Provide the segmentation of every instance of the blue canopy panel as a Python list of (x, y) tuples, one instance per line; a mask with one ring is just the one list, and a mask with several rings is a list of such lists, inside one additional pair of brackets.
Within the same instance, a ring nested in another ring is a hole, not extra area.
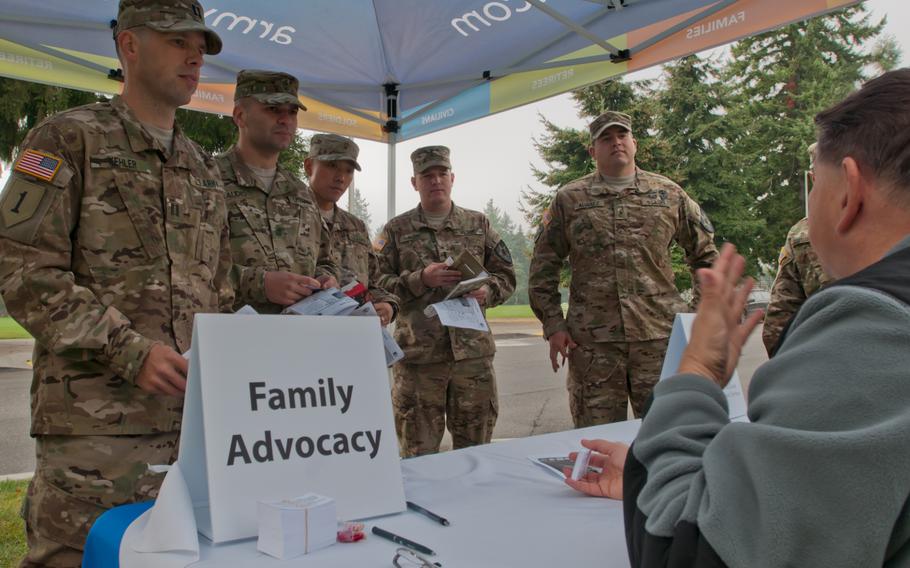
[[(398, 131), (397, 140), (409, 139), (499, 112), (858, 2), (854, 0), (311, 0), (275, 0), (253, 3), (246, 0), (204, 0), (206, 23), (224, 39), (223, 53), (206, 59), (202, 80), (189, 108), (225, 114), (231, 113), (235, 73), (244, 67), (287, 71), (300, 79), (300, 98), (309, 109), (298, 118), (301, 127), (387, 142), (389, 129)], [(115, 3), (110, 0), (46, 1), (37, 10), (32, 0), (5, 0), (0, 20), (0, 75), (104, 93), (118, 93), (121, 85), (108, 74), (118, 68), (110, 27)], [(388, 105), (387, 93), (396, 96), (397, 106)]]

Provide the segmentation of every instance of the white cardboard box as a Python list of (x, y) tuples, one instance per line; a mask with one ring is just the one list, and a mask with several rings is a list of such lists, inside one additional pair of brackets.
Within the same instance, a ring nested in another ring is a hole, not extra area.
[(335, 543), (337, 532), (336, 507), (333, 499), (313, 493), (309, 493), (293, 499), (267, 502), (258, 501), (258, 518), (259, 528), (257, 550), (283, 560), (306, 554)]

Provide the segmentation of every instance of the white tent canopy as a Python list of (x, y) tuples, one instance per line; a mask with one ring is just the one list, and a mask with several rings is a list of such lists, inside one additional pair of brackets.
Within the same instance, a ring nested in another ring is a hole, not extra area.
[[(235, 72), (246, 67), (290, 72), (300, 80), (300, 98), (310, 111), (299, 115), (299, 127), (389, 142), (389, 216), (394, 215), (394, 144), (558, 94), (851, 4), (858, 0), (274, 0), (256, 3), (242, 0), (206, 0), (204, 21), (223, 37), (224, 51), (206, 59), (202, 81), (189, 107), (210, 112), (231, 113)], [(0, 15), (0, 75), (104, 93), (120, 92), (110, 25), (117, 11), (113, 0), (46, 1), (38, 8), (32, 0), (3, 0)]]

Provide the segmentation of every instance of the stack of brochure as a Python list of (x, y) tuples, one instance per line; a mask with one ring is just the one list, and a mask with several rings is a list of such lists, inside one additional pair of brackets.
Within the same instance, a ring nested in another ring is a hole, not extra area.
[(445, 261), (450, 269), (460, 271), (464, 279), (455, 285), (447, 294), (443, 300), (427, 306), (423, 312), (426, 317), (438, 317), (443, 326), (471, 329), (479, 331), (489, 331), (483, 310), (476, 299), (465, 295), (483, 286), (491, 278), (481, 263), (467, 251), (462, 251), (457, 258), (448, 257)]
[[(358, 296), (364, 287), (355, 281), (341, 289), (331, 288), (315, 292), (309, 296), (286, 308), (282, 313), (287, 314), (318, 316), (378, 316), (372, 302), (367, 302), (361, 305), (352, 296)], [(386, 328), (382, 326), (381, 330), (387, 366), (391, 366), (404, 357), (404, 353), (391, 334)]]
[(459, 270), (464, 279), (454, 286), (445, 297), (443, 301), (460, 297), (479, 288), (491, 278), (482, 265), (476, 258), (467, 251), (462, 251), (457, 258), (448, 257), (445, 262), (451, 270)]

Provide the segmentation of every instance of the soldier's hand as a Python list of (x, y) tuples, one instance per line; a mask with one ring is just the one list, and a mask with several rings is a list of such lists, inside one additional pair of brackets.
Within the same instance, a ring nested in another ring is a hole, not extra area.
[(316, 279), (284, 271), (265, 272), (264, 281), (265, 293), (268, 300), (273, 303), (284, 306), (292, 305), (301, 299), (308, 296), (322, 288), (322, 284)]
[(386, 302), (381, 302), (373, 304), (375, 309), (380, 318), (382, 326), (385, 326), (389, 324), (393, 315), (394, 311), (390, 303)]
[(143, 390), (155, 394), (161, 394), (173, 396), (182, 396), (186, 388), (186, 377), (188, 370), (188, 361), (181, 355), (169, 347), (162, 344), (155, 344), (151, 349), (136, 379), (136, 385)]
[(421, 272), (421, 280), (427, 287), (434, 288), (450, 286), (456, 284), (462, 279), (461, 272), (457, 270), (452, 270), (443, 262), (438, 263), (433, 263), (424, 268)]
[(479, 288), (473, 291), (467, 293), (465, 296), (474, 298), (478, 301), (481, 306), (484, 306), (490, 293), (490, 288), (485, 284)]
[(571, 350), (577, 347), (577, 345), (566, 331), (558, 331), (550, 336), (548, 340), (550, 347), (550, 358), (553, 371), (557, 372), (560, 366), (558, 362), (558, 356), (562, 354), (562, 365), (564, 366)]
[(323, 289), (334, 288), (338, 288), (339, 284), (335, 277), (330, 275), (318, 276), (317, 281), (319, 282)]

